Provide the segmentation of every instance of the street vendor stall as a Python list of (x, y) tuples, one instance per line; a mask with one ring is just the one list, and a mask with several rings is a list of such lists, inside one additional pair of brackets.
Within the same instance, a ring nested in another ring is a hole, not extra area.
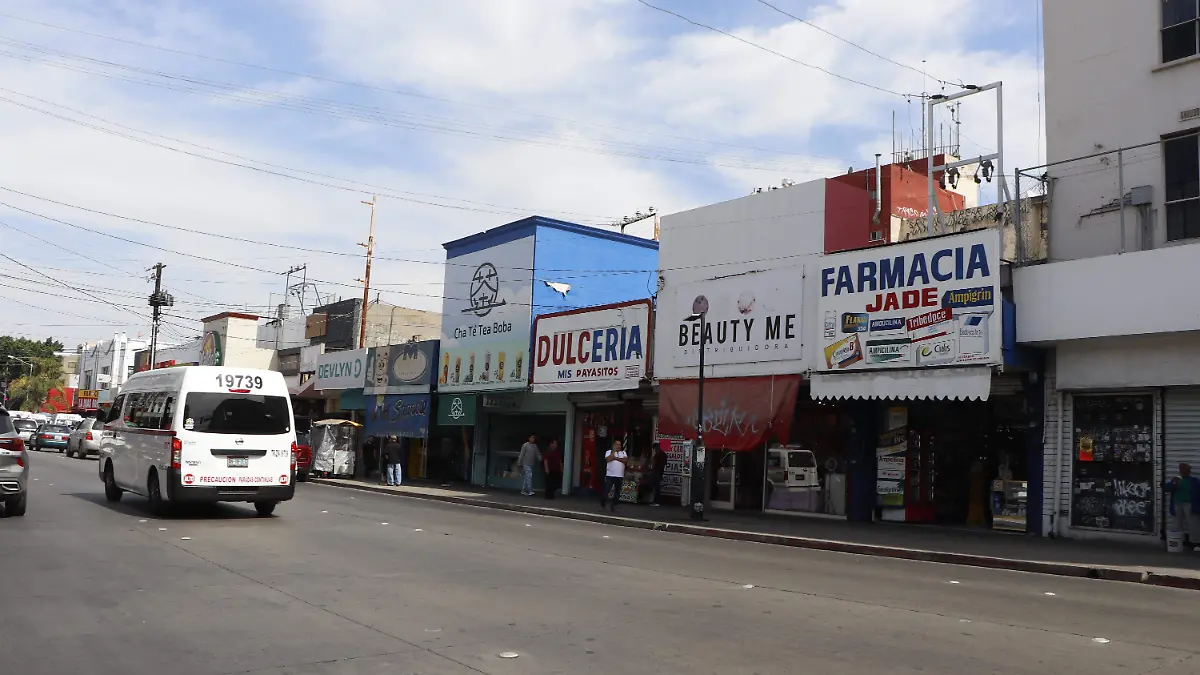
[(313, 450), (312, 471), (315, 475), (324, 477), (341, 476), (354, 476), (360, 424), (351, 421), (338, 419), (329, 419), (313, 422), (311, 431)]

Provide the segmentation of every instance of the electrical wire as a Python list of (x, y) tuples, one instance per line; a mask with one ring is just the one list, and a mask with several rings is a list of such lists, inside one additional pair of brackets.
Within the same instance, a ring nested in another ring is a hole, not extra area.
[[(766, 0), (757, 0), (762, 4), (779, 13), (795, 20), (823, 33), (870, 55), (892, 64), (912, 71), (918, 74), (927, 75), (924, 71), (915, 67), (892, 59), (886, 56), (873, 51), (855, 42), (840, 36), (812, 22), (795, 15)], [(943, 85), (963, 87), (962, 85), (932, 76), (928, 76)]]
[[(591, 139), (593, 144), (629, 146), (642, 152), (549, 142), (494, 133), (484, 133), (467, 128), (436, 126), (426, 122), (398, 119), (390, 112), (372, 107), (254, 89), (227, 83), (150, 70), (50, 49), (24, 42), (30, 46), (22, 48), (32, 51), (92, 62), (111, 67), (150, 75), (168, 80), (160, 82), (93, 70), (82, 67), (0, 50), (0, 55), (72, 71), (141, 85), (235, 101), (258, 106), (270, 106), (293, 111), (408, 130), (425, 131), (586, 152), (596, 154), (679, 163), (768, 171), (813, 171), (812, 166), (778, 164), (769, 166), (749, 161), (733, 162), (733, 158), (716, 161), (695, 151), (635, 145), (618, 141)], [(645, 152), (691, 153), (696, 157), (675, 157)], [(191, 88), (175, 81), (219, 89), (215, 91)], [(469, 123), (473, 128), (488, 129), (486, 125)], [(526, 131), (530, 134), (548, 136), (545, 132)], [(20, 42), (0, 37), (0, 42)]]
[(0, 12), (0, 17), (96, 38), (215, 62), (322, 82), (456, 105), (576, 125), (650, 136), (772, 153), (789, 154), (780, 150), (706, 139), (579, 120), (557, 116), (452, 99), (404, 90), (382, 87), (362, 82), (340, 79), (224, 58), (120, 38), (26, 18), (16, 15)]
[(673, 16), (690, 24), (734, 39), (747, 45), (779, 57), (804, 67), (819, 71), (828, 75), (847, 82), (899, 97), (914, 96), (921, 96), (917, 94), (907, 94), (864, 82), (797, 59), (770, 48), (704, 23), (699, 22), (671, 10), (651, 4), (645, 0), (636, 0), (641, 4), (656, 11)]

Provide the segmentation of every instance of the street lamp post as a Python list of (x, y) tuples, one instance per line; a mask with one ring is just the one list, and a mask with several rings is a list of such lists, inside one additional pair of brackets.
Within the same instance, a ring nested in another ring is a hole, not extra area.
[(28, 361), (20, 357), (13, 355), (9, 355), (8, 358), (12, 360), (15, 360), (29, 367), (29, 377), (32, 377), (34, 367), (34, 363), (32, 361)]
[(704, 421), (704, 370), (706, 346), (706, 316), (709, 306), (707, 298), (702, 295), (695, 298), (692, 309), (693, 313), (684, 320), (690, 322), (699, 322), (700, 343), (696, 425), (696, 439), (692, 446), (690, 487), (691, 519), (701, 521), (705, 520), (705, 510), (707, 482), (706, 461), (706, 450), (703, 443)]

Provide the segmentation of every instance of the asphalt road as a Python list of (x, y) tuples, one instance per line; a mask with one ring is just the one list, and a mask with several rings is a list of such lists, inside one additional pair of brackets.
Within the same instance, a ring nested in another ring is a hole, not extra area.
[(269, 674), (672, 673), (738, 675), (778, 673), (864, 674), (1052, 673), (1190, 675), (1200, 672), (1200, 593), (1134, 585), (829, 553), (620, 528), (365, 493), (325, 486), (301, 485), (295, 500), (281, 505), (272, 519), (258, 519), (248, 506), (223, 506), (154, 519), (141, 498), (127, 496), (118, 506), (105, 503), (95, 463), (35, 452), (29, 515), (0, 521), (0, 672), (28, 675), (94, 674), (147, 675)]

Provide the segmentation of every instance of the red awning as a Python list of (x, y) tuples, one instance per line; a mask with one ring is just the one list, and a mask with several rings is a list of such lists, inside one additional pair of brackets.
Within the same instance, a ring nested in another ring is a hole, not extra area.
[[(746, 451), (758, 448), (770, 439), (785, 444), (789, 437), (801, 375), (781, 375), (760, 377), (705, 379), (704, 443), (708, 448)], [(697, 380), (666, 380), (660, 382), (659, 434), (694, 439), (696, 434)]]

